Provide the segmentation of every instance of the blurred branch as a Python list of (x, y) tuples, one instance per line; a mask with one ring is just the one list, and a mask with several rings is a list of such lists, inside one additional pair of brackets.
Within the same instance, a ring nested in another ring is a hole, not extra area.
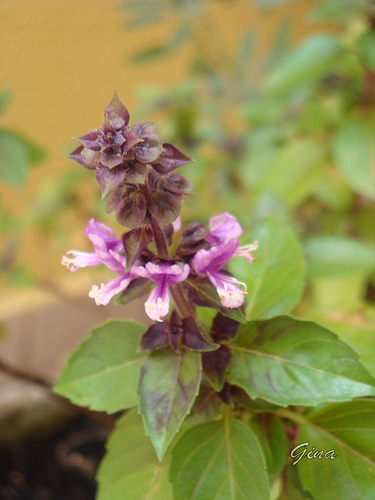
[(100, 424), (112, 428), (115, 421), (114, 417), (105, 413), (98, 412), (94, 412), (88, 409), (74, 405), (65, 398), (53, 392), (53, 382), (43, 377), (29, 373), (13, 366), (0, 359), (0, 371), (12, 377), (43, 387), (48, 393), (48, 395), (70, 409), (77, 414), (83, 415)]

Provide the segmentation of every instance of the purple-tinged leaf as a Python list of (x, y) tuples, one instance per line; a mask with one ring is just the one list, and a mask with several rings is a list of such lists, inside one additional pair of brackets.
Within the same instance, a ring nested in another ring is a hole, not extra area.
[(221, 346), (218, 350), (210, 352), (206, 352), (202, 353), (202, 361), (203, 371), (206, 377), (214, 389), (219, 392), (223, 389), (226, 377), (226, 372), (229, 362), (231, 355), (230, 350), (225, 346)]
[(119, 99), (117, 92), (116, 90), (110, 103), (105, 110), (104, 114), (105, 118), (109, 121), (110, 125), (116, 129), (120, 129), (123, 127), (128, 125), (130, 117), (129, 113), (127, 109), (124, 105)]
[(126, 171), (123, 167), (119, 166), (112, 169), (102, 165), (97, 169), (96, 174), (96, 179), (99, 185), (101, 192), (102, 199), (114, 188), (120, 184), (124, 179), (126, 175)]
[(187, 317), (182, 320), (183, 328), (183, 343), (187, 348), (191, 350), (203, 351), (211, 351), (217, 349), (218, 345), (211, 342), (206, 338), (207, 336), (202, 327), (198, 325), (195, 319), (191, 317)]
[(151, 350), (170, 345), (174, 351), (179, 352), (184, 345), (188, 350), (198, 351), (211, 351), (219, 347), (205, 338), (205, 332), (198, 325), (194, 318), (188, 317), (181, 320), (176, 311), (173, 311), (169, 320), (154, 324), (150, 327), (142, 337), (141, 346), (142, 350)]
[(149, 327), (142, 337), (140, 345), (141, 350), (146, 351), (153, 351), (162, 347), (167, 347), (170, 343), (170, 338), (169, 321), (168, 320), (164, 321), (155, 323)]
[(202, 382), (198, 395), (195, 401), (191, 411), (191, 416), (188, 420), (193, 419), (195, 422), (200, 421), (206, 422), (215, 419), (218, 415), (222, 409), (222, 403), (218, 396), (216, 391), (213, 390), (211, 386)]
[(218, 313), (215, 317), (213, 321), (210, 333), (213, 339), (218, 342), (225, 342), (234, 338), (237, 332), (239, 326), (239, 322), (235, 320), (220, 313)]
[(185, 350), (178, 353), (174, 352), (170, 347), (157, 350), (152, 353), (143, 367), (139, 386), (140, 408), (144, 423), (146, 432), (150, 437), (160, 460), (162, 459), (170, 443), (186, 417), (189, 413), (199, 390), (201, 375), (201, 353)]
[(161, 174), (165, 174), (170, 172), (176, 169), (192, 162), (192, 161), (189, 157), (185, 155), (177, 148), (173, 145), (168, 143), (164, 143), (162, 152), (157, 162), (152, 166), (157, 172)]

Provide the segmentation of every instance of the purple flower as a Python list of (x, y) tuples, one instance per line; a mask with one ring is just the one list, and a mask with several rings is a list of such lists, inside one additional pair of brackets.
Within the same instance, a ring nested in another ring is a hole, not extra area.
[(74, 250), (69, 250), (62, 258), (62, 264), (66, 266), (70, 272), (74, 272), (83, 267), (90, 266), (96, 266), (106, 262), (110, 262), (113, 258), (110, 253), (111, 250), (117, 253), (123, 249), (123, 246), (121, 240), (117, 239), (112, 229), (102, 223), (96, 221), (92, 218), (85, 229), (84, 233), (94, 246), (94, 252), (92, 253)]
[(126, 256), (120, 253), (123, 249), (123, 245), (121, 240), (117, 239), (112, 229), (101, 223), (91, 219), (88, 224), (85, 230), (85, 234), (94, 246), (94, 252), (91, 253), (74, 250), (68, 251), (62, 258), (62, 264), (66, 266), (70, 272), (74, 272), (83, 267), (103, 264), (120, 276), (112, 280), (107, 283), (100, 286), (94, 285), (89, 292), (89, 297), (94, 298), (97, 305), (107, 305), (114, 295), (126, 289), (130, 282), (136, 275), (131, 268), (129, 272), (125, 272), (126, 264)]
[(215, 287), (223, 305), (229, 308), (238, 308), (244, 303), (244, 295), (247, 294), (246, 284), (219, 271), (235, 254), (238, 248), (238, 241), (235, 239), (230, 239), (227, 244), (212, 247), (211, 249), (202, 249), (197, 252), (193, 260), (193, 266), (196, 272), (203, 275), (206, 275)]
[[(206, 237), (206, 240), (212, 244), (217, 246), (226, 245), (230, 240), (234, 240), (238, 241), (238, 238), (243, 234), (243, 230), (235, 217), (227, 212), (210, 218), (209, 225), (209, 233)], [(234, 255), (232, 256), (244, 256), (249, 263), (255, 262), (255, 257), (250, 253), (258, 248), (258, 242), (254, 242), (254, 243), (236, 248)]]
[(209, 233), (206, 238), (211, 244), (216, 245), (225, 245), (229, 240), (233, 239), (237, 239), (243, 234), (243, 230), (237, 220), (234, 216), (226, 212), (210, 218), (209, 223)]
[(149, 262), (143, 267), (135, 267), (134, 271), (139, 276), (149, 279), (158, 285), (156, 287), (150, 294), (145, 304), (145, 309), (147, 314), (152, 320), (160, 322), (162, 317), (166, 316), (168, 314), (170, 301), (169, 292), (169, 286), (184, 281), (190, 273), (190, 267), (186, 263), (182, 269), (176, 264), (162, 263), (159, 265)]

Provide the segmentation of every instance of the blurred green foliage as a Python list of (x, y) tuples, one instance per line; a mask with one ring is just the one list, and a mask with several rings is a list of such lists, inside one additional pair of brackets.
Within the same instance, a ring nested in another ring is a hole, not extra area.
[[(293, 46), (293, 19), (281, 19), (267, 53), (260, 61), (256, 30), (244, 29), (237, 47), (232, 51), (209, 8), (216, 0), (190, 2), (167, 0), (154, 2), (123, 2), (129, 29), (173, 19), (174, 33), (161, 44), (145, 47), (132, 61), (150, 64), (157, 59), (172, 57), (184, 47), (191, 53), (188, 76), (171, 90), (165, 91), (151, 87), (142, 89), (140, 115), (157, 112), (163, 115), (163, 133), (196, 160), (196, 164), (184, 168), (183, 174), (191, 179), (199, 195), (186, 201), (188, 219), (205, 221), (214, 213), (227, 210), (237, 216), (245, 228), (252, 229), (266, 217), (273, 216), (283, 223), (291, 224), (303, 243), (307, 264), (308, 286), (305, 298), (296, 311), (301, 316), (329, 322), (334, 318), (343, 326), (349, 324), (350, 335), (342, 334), (362, 355), (367, 348), (359, 348), (361, 332), (367, 331), (363, 341), (375, 345), (373, 316), (369, 311), (375, 303), (375, 37), (375, 2), (371, 0), (326, 0), (312, 2), (306, 23), (328, 23)], [(261, 11), (274, 9), (290, 2), (281, 0), (259, 0), (256, 5)], [(338, 311), (346, 311), (339, 321), (335, 315)], [(352, 320), (361, 312), (361, 322)], [(251, 276), (248, 285), (251, 291)]]
[[(19, 258), (19, 252), (25, 240), (26, 235), (33, 231), (41, 230), (47, 239), (54, 240), (63, 233), (62, 222), (65, 214), (71, 207), (75, 207), (78, 217), (83, 210), (84, 224), (87, 219), (83, 201), (79, 194), (84, 181), (87, 177), (87, 172), (76, 172), (73, 168), (56, 178), (46, 175), (42, 181), (36, 184), (35, 191), (25, 210), (15, 214), (5, 207), (6, 203), (0, 197), (0, 274), (10, 284), (19, 287), (28, 287), (36, 284), (35, 269), (31, 269), (30, 262)], [(44, 149), (17, 131), (5, 128), (0, 125), (0, 181), (4, 190), (15, 189), (22, 204), (23, 188), (27, 187), (28, 178), (32, 168), (46, 160), (47, 155)], [(0, 92), (0, 118), (7, 111), (12, 99), (12, 92), (8, 90)]]

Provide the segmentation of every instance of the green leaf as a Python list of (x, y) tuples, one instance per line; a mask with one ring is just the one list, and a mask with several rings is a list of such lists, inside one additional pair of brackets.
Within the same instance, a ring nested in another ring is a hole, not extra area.
[(309, 238), (306, 242), (304, 246), (308, 272), (310, 276), (328, 278), (342, 276), (349, 276), (361, 274), (370, 274), (375, 268), (375, 249), (373, 246), (357, 240), (336, 236), (318, 236)]
[(258, 438), (264, 452), (266, 459), (268, 471), (270, 475), (278, 474), (286, 464), (286, 462), (288, 451), (288, 444), (285, 432), (280, 420), (275, 414), (262, 414), (254, 417), (250, 422), (250, 426)]
[(141, 367), (147, 358), (145, 354), (136, 352), (141, 336), (146, 330), (145, 326), (133, 321), (111, 320), (93, 328), (91, 337), (84, 341), (70, 359), (60, 379), (54, 388), (57, 393), (68, 398), (75, 404), (88, 407), (97, 411), (104, 411), (111, 413), (136, 406), (138, 402), (137, 388)]
[(0, 94), (0, 114), (3, 114), (7, 109), (10, 103), (12, 96), (12, 92), (11, 90), (7, 90), (5, 91), (1, 91)]
[[(286, 56), (286, 55), (291, 49), (291, 25), (290, 20), (282, 20), (276, 30), (273, 36), (272, 44), (263, 64), (264, 70), (268, 70), (278, 63), (282, 59)], [(285, 107), (284, 110), (285, 113)]]
[(359, 362), (357, 354), (347, 345), (340, 341), (334, 333), (312, 322), (301, 321), (284, 316), (270, 320), (251, 322), (240, 327), (235, 345), (230, 345), (232, 353), (227, 376), (229, 382), (243, 388), (252, 399), (261, 398), (272, 403), (283, 406), (294, 405), (303, 405), (314, 406), (320, 403), (346, 401), (356, 397), (375, 395), (375, 380)]
[(323, 0), (319, 5), (315, 7), (309, 16), (309, 20), (313, 22), (338, 21), (344, 21), (348, 19), (351, 19), (355, 16), (374, 13), (374, 8), (371, 4), (371, 0)]
[(323, 156), (324, 151), (321, 147), (311, 140), (305, 139), (291, 142), (278, 152), (264, 176), (263, 176), (259, 185), (259, 189), (273, 192), (281, 198), (289, 208), (294, 208), (306, 200), (312, 193), (315, 187), (321, 179), (322, 172), (324, 168)]
[(301, 85), (305, 85), (316, 82), (326, 73), (331, 70), (341, 51), (340, 45), (337, 40), (331, 36), (325, 34), (321, 34), (309, 38), (287, 55), (271, 73), (267, 79), (265, 85), (266, 92), (278, 92), (291, 90)]
[(297, 1), (295, 0), (258, 0), (257, 7), (262, 10), (272, 9), (278, 7)]
[(13, 133), (4, 130), (0, 130), (0, 178), (7, 183), (14, 186), (19, 187), (23, 185), (29, 165), (29, 159), (27, 149), (23, 142)]
[(37, 146), (19, 134), (10, 131), (0, 130), (0, 178), (7, 183), (16, 187), (20, 187), (24, 184), (28, 168), (32, 164), (44, 158), (44, 152)]
[(375, 483), (375, 400), (362, 400), (341, 404), (331, 405), (308, 415), (306, 421), (300, 425), (298, 443), (309, 442), (308, 450), (313, 446), (319, 451), (325, 451), (334, 450), (335, 459), (317, 459), (309, 460), (304, 457), (296, 464), (303, 487), (311, 493), (316, 500), (332, 500), (332, 492), (336, 492), (334, 497), (343, 500), (359, 499), (364, 500), (370, 500), (374, 499)]
[(254, 31), (246, 30), (241, 41), (237, 57), (236, 63), (240, 71), (245, 71), (243, 70), (247, 68), (250, 57), (253, 55), (256, 45), (256, 34)]
[(291, 500), (312, 500), (311, 496), (303, 487), (300, 481), (298, 474), (298, 467), (290, 465), (285, 469), (286, 480), (287, 484), (287, 494), (286, 499)]
[(100, 465), (97, 477), (99, 485), (97, 496), (97, 500), (122, 500), (126, 498), (130, 500), (172, 500), (172, 486), (168, 480), (169, 456), (161, 463), (157, 458), (155, 452), (149, 440), (144, 434), (141, 417), (133, 410), (117, 420), (115, 429), (112, 433), (106, 445), (107, 452)]
[(248, 290), (248, 304), (246, 308), (246, 315), (248, 319), (268, 318), (290, 311), (300, 300), (304, 285), (305, 269), (302, 250), (292, 231), (289, 227), (274, 219), (268, 218), (258, 225), (248, 242), (259, 241), (259, 248), (253, 253), (257, 260), (249, 265), (241, 256), (232, 260), (230, 268), (234, 275), (246, 283)]
[(351, 121), (343, 123), (333, 138), (332, 149), (334, 160), (339, 168), (344, 178), (353, 190), (363, 195), (371, 198), (375, 198), (375, 134), (371, 127), (360, 121)]
[(202, 369), (201, 364), (201, 354), (193, 351), (183, 350), (178, 354), (168, 347), (152, 352), (142, 370), (139, 388), (140, 400), (140, 411), (142, 415), (147, 435), (151, 438), (159, 458), (161, 460), (174, 436), (178, 431), (185, 418), (189, 413), (199, 390)]
[(359, 47), (365, 66), (373, 71), (375, 70), (375, 35), (372, 30), (370, 30), (362, 36), (359, 40)]
[(269, 500), (270, 493), (264, 458), (258, 440), (250, 428), (241, 421), (233, 419), (224, 419), (220, 421), (202, 424), (195, 427), (186, 432), (178, 442), (172, 453), (172, 462), (170, 474), (170, 479), (173, 484), (175, 500), (206, 500), (210, 499), (223, 500), (241, 500), (245, 499), (258, 500)]

